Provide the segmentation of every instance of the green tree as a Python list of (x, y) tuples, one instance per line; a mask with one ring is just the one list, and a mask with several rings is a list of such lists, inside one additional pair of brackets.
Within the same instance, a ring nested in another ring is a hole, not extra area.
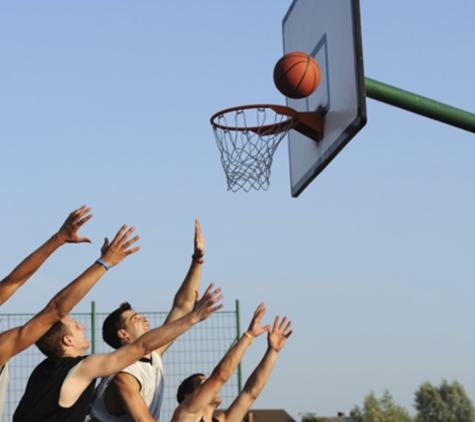
[(462, 385), (455, 380), (450, 384), (444, 379), (439, 387), (435, 387), (429, 382), (423, 383), (415, 394), (415, 406), (418, 413), (416, 417), (416, 422), (475, 422), (475, 409), (472, 402), (467, 395)]
[(381, 399), (376, 398), (373, 391), (364, 399), (363, 407), (361, 409), (357, 406), (353, 409), (351, 413), (357, 422), (413, 422), (413, 420), (404, 408), (394, 403), (393, 399), (388, 390), (386, 390)]
[(306, 412), (304, 413), (303, 413), (301, 418), (301, 422), (327, 422), (327, 420), (328, 419), (324, 418), (317, 417), (315, 413), (311, 412)]

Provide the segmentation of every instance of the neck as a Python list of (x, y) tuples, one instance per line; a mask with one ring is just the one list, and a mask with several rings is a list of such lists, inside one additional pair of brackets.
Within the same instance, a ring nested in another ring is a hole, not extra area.
[(85, 351), (70, 350), (66, 350), (62, 356), (60, 357), (65, 357), (63, 358), (70, 357), (74, 358), (77, 357), (84, 356)]

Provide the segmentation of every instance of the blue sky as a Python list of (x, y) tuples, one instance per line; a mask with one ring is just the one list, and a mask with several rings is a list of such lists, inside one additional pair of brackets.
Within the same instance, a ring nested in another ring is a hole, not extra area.
[[(269, 322), (277, 314), (290, 316), (295, 330), (255, 408), (284, 408), (293, 416), (308, 411), (327, 416), (349, 410), (372, 390), (380, 397), (386, 387), (412, 414), (414, 392), (422, 382), (458, 379), (475, 399), (474, 338), (472, 331), (474, 286), (475, 143), (473, 134), (367, 99), (368, 124), (297, 200), (290, 197), (287, 148), (284, 141), (275, 154), (269, 191), (228, 193), (209, 119), (216, 111), (236, 105), (266, 102), (284, 104), (285, 100), (273, 85), (272, 70), (282, 53), (281, 24), (291, 0), (229, 1), (95, 1), (69, 2), (4, 1), (0, 6), (0, 162), (2, 234), (0, 271), (5, 274), (58, 228), (69, 212), (85, 203), (93, 208), (94, 217), (81, 232), (94, 240), (93, 245), (67, 245), (57, 252), (22, 290), (2, 308), (2, 312), (38, 312), (53, 294), (96, 259), (104, 236), (112, 236), (123, 223), (136, 226), (142, 250), (108, 273), (75, 310), (87, 312), (93, 299), (99, 311), (109, 311), (126, 299), (141, 311), (168, 310), (174, 293), (189, 266), (195, 217), (201, 220), (206, 243), (203, 285), (213, 282), (223, 287), (226, 306), (232, 310), (236, 298), (241, 302), (243, 328), (260, 301), (267, 302)], [(467, 0), (378, 2), (361, 0), (364, 63), (366, 76), (469, 111), (475, 111), (473, 47), (475, 4)], [(247, 376), (265, 351), (265, 340), (256, 341), (242, 363)]]

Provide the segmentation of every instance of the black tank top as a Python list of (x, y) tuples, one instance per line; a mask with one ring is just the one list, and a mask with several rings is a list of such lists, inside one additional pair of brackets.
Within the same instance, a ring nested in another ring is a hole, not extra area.
[(70, 408), (64, 408), (59, 405), (60, 392), (63, 382), (71, 368), (78, 364), (85, 357), (77, 357), (75, 358), (48, 358), (38, 365), (30, 376), (25, 392), (13, 416), (13, 422), (84, 422), (93, 393), (95, 384), (95, 380), (91, 382), (76, 402)]

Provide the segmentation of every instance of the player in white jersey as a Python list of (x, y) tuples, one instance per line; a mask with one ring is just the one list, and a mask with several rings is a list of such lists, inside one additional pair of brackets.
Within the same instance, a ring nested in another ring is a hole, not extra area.
[[(91, 407), (90, 416), (92, 421), (105, 422), (155, 421), (159, 420), (164, 387), (162, 362), (161, 357), (172, 343), (169, 343), (146, 356), (117, 374), (101, 380), (96, 392), (96, 396)], [(142, 317), (126, 302), (106, 318), (103, 325), (103, 338), (112, 347), (117, 349), (134, 341), (150, 329), (147, 318)], [(172, 308), (164, 324), (172, 322), (190, 312), (193, 306), (200, 283), (204, 252), (204, 243), (199, 222), (195, 220), (194, 251), (190, 268), (180, 288), (175, 296)]]

